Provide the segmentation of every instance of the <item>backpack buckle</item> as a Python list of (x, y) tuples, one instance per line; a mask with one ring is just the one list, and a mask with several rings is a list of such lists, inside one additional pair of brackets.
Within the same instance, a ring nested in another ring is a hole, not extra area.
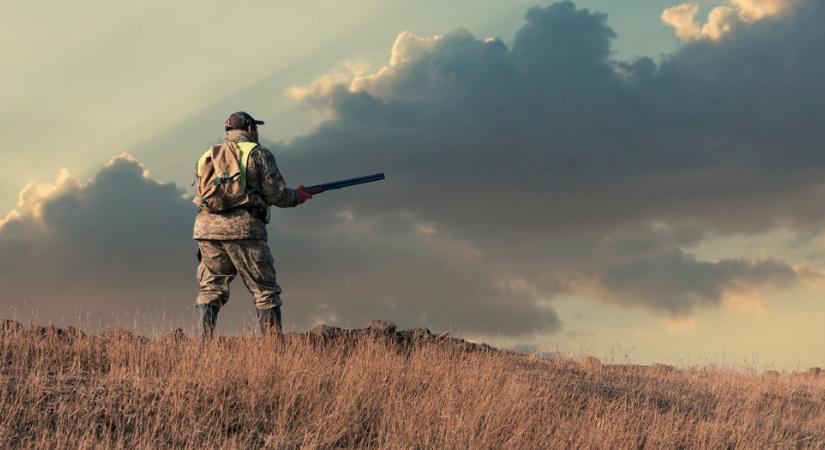
[(222, 183), (227, 182), (230, 178), (228, 173), (224, 172), (220, 176), (215, 178), (213, 182), (213, 183), (216, 188)]

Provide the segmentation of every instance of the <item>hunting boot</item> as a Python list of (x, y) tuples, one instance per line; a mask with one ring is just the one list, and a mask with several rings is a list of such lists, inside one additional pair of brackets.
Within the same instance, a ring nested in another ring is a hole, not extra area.
[(219, 304), (214, 303), (202, 304), (196, 304), (196, 311), (200, 319), (202, 332), (202, 340), (209, 340), (213, 337), (217, 319), (217, 316), (220, 308)]
[(280, 335), (282, 331), (281, 314), (280, 306), (276, 306), (268, 309), (257, 309), (258, 324), (262, 335), (265, 336), (276, 335)]

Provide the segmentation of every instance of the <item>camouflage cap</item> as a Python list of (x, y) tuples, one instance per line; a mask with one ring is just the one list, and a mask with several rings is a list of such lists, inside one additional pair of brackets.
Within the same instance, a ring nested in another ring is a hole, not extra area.
[(265, 122), (258, 120), (254, 119), (252, 116), (245, 112), (240, 111), (232, 114), (226, 119), (225, 126), (225, 130), (238, 129), (246, 129), (250, 126), (259, 125), (263, 125)]

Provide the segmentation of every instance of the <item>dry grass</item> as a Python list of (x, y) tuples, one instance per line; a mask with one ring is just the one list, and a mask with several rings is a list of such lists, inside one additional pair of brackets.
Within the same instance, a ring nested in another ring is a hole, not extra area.
[(552, 361), (483, 349), (468, 351), (448, 340), (424, 339), (405, 348), (384, 337), (355, 337), (323, 343), (297, 334), (279, 342), (270, 339), (234, 338), (202, 345), (182, 339), (143, 340), (122, 332), (95, 338), (53, 330), (36, 332), (7, 328), (0, 335), (0, 448), (469, 448), (825, 448), (825, 378), (814, 375), (761, 375), (709, 369), (675, 370), (671, 368), (615, 366), (559, 360)]

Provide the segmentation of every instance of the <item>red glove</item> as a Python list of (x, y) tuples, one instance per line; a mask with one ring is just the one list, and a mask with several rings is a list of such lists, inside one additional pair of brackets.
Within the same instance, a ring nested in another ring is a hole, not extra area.
[(301, 185), (295, 190), (297, 191), (299, 196), (298, 203), (299, 205), (312, 198), (312, 195), (305, 191), (303, 185)]

